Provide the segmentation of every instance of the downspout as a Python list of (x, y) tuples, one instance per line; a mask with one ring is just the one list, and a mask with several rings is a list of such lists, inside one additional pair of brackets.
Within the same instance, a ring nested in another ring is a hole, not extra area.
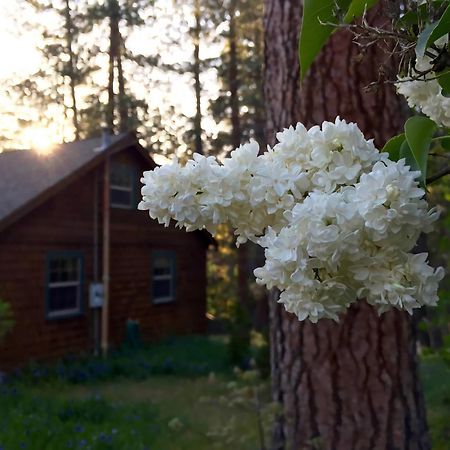
[[(94, 176), (94, 197), (93, 212), (94, 216), (93, 225), (94, 230), (93, 235), (93, 280), (95, 284), (99, 282), (99, 227), (99, 172), (97, 167)], [(94, 352), (95, 356), (100, 355), (100, 313), (98, 308), (92, 308), (93, 320), (93, 330)]]
[(99, 217), (98, 218), (99, 211), (99, 207), (98, 203), (99, 199), (98, 190), (98, 184), (99, 178), (98, 169), (96, 169), (94, 176), (94, 202), (93, 206), (94, 210), (94, 221), (93, 225), (94, 229), (93, 240), (93, 278), (94, 282), (99, 282), (99, 231), (98, 227)]
[[(106, 153), (104, 168), (103, 187), (103, 256), (102, 260), (103, 272), (103, 281), (104, 295), (101, 322), (102, 326), (101, 335), (101, 347), (103, 356), (107, 356), (109, 345), (109, 294), (110, 272), (110, 157), (109, 153)], [(103, 141), (102, 146), (105, 152), (108, 152), (107, 148), (109, 145), (109, 134), (105, 131), (103, 135)]]

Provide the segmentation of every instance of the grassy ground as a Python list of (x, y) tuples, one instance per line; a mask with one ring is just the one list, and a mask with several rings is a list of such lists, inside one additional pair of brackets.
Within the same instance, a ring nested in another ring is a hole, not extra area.
[[(225, 406), (218, 403), (217, 399), (227, 394), (227, 389), (222, 380), (211, 381), (204, 377), (189, 379), (172, 376), (160, 377), (156, 376), (144, 381), (118, 381), (104, 383), (98, 387), (61, 385), (31, 388), (12, 397), (9, 405), (2, 404), (0, 410), (6, 407), (10, 414), (2, 414), (0, 434), (0, 448), (7, 450), (23, 449), (37, 449), (60, 450), (66, 448), (140, 450), (146, 449), (169, 450), (231, 449), (253, 449), (258, 448), (254, 416), (239, 407)], [(229, 426), (228, 432), (223, 431)]]
[(433, 445), (433, 450), (450, 450), (450, 366), (446, 364), (437, 356), (430, 355), (422, 358), (421, 369), (421, 374), (424, 390), (427, 408), (428, 422)]
[[(110, 450), (203, 450), (218, 449), (254, 450), (260, 448), (256, 414), (251, 408), (254, 391), (249, 388), (259, 385), (264, 398), (268, 398), (268, 382), (261, 384), (257, 381), (245, 381), (243, 376), (236, 378), (227, 362), (225, 341), (194, 337), (171, 341), (150, 348), (119, 352), (106, 361), (69, 361), (56, 367), (33, 367), (8, 384), (0, 386), (0, 450), (52, 450), (75, 449)], [(422, 360), (422, 372), (434, 450), (448, 450), (450, 439), (450, 368), (437, 358), (428, 356)]]
[(34, 365), (18, 374), (8, 383), (0, 387), (0, 450), (32, 449), (37, 450), (85, 449), (106, 450), (179, 450), (226, 449), (252, 450), (259, 448), (256, 416), (251, 407), (253, 398), (245, 398), (252, 386), (262, 386), (261, 390), (268, 399), (268, 383), (256, 380), (249, 382), (235, 375), (228, 361), (226, 341), (220, 338), (210, 339), (196, 336), (180, 339), (172, 339), (158, 345), (139, 349), (128, 349), (116, 352), (107, 360), (73, 359), (48, 367)]

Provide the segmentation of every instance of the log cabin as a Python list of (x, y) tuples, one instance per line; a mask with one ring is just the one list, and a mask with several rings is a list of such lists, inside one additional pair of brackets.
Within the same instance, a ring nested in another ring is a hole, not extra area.
[(0, 152), (0, 298), (11, 305), (15, 323), (13, 329), (0, 343), (0, 370), (17, 367), (30, 361), (53, 360), (64, 356), (108, 349), (123, 343), (128, 320), (138, 321), (142, 339), (150, 340), (172, 335), (204, 332), (206, 328), (206, 250), (213, 240), (205, 231), (187, 233), (172, 226), (165, 228), (136, 208), (140, 192), (140, 176), (144, 170), (151, 170), (157, 165), (131, 132), (59, 145), (46, 155), (28, 149)]

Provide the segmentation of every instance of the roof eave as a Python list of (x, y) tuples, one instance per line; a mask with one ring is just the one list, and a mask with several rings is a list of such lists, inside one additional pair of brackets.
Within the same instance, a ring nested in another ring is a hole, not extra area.
[(137, 148), (140, 154), (152, 168), (156, 167), (156, 164), (145, 149), (139, 142), (134, 134), (130, 132), (125, 134), (122, 138), (110, 145), (107, 149), (98, 152), (98, 155), (76, 170), (69, 175), (42, 192), (35, 197), (0, 220), (0, 233), (4, 230), (49, 199), (58, 192), (69, 185), (84, 174), (91, 170), (101, 163), (106, 157), (133, 146)]

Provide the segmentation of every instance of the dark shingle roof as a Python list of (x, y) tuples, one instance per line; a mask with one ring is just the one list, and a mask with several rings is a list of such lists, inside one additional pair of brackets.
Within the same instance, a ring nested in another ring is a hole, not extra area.
[[(59, 145), (47, 155), (38, 154), (37, 152), (28, 150), (13, 150), (0, 153), (0, 222), (57, 184), (68, 176), (99, 156), (99, 151), (95, 151), (101, 146), (102, 138), (95, 138)], [(108, 149), (130, 135), (126, 133), (115, 136), (110, 136), (110, 141)]]

